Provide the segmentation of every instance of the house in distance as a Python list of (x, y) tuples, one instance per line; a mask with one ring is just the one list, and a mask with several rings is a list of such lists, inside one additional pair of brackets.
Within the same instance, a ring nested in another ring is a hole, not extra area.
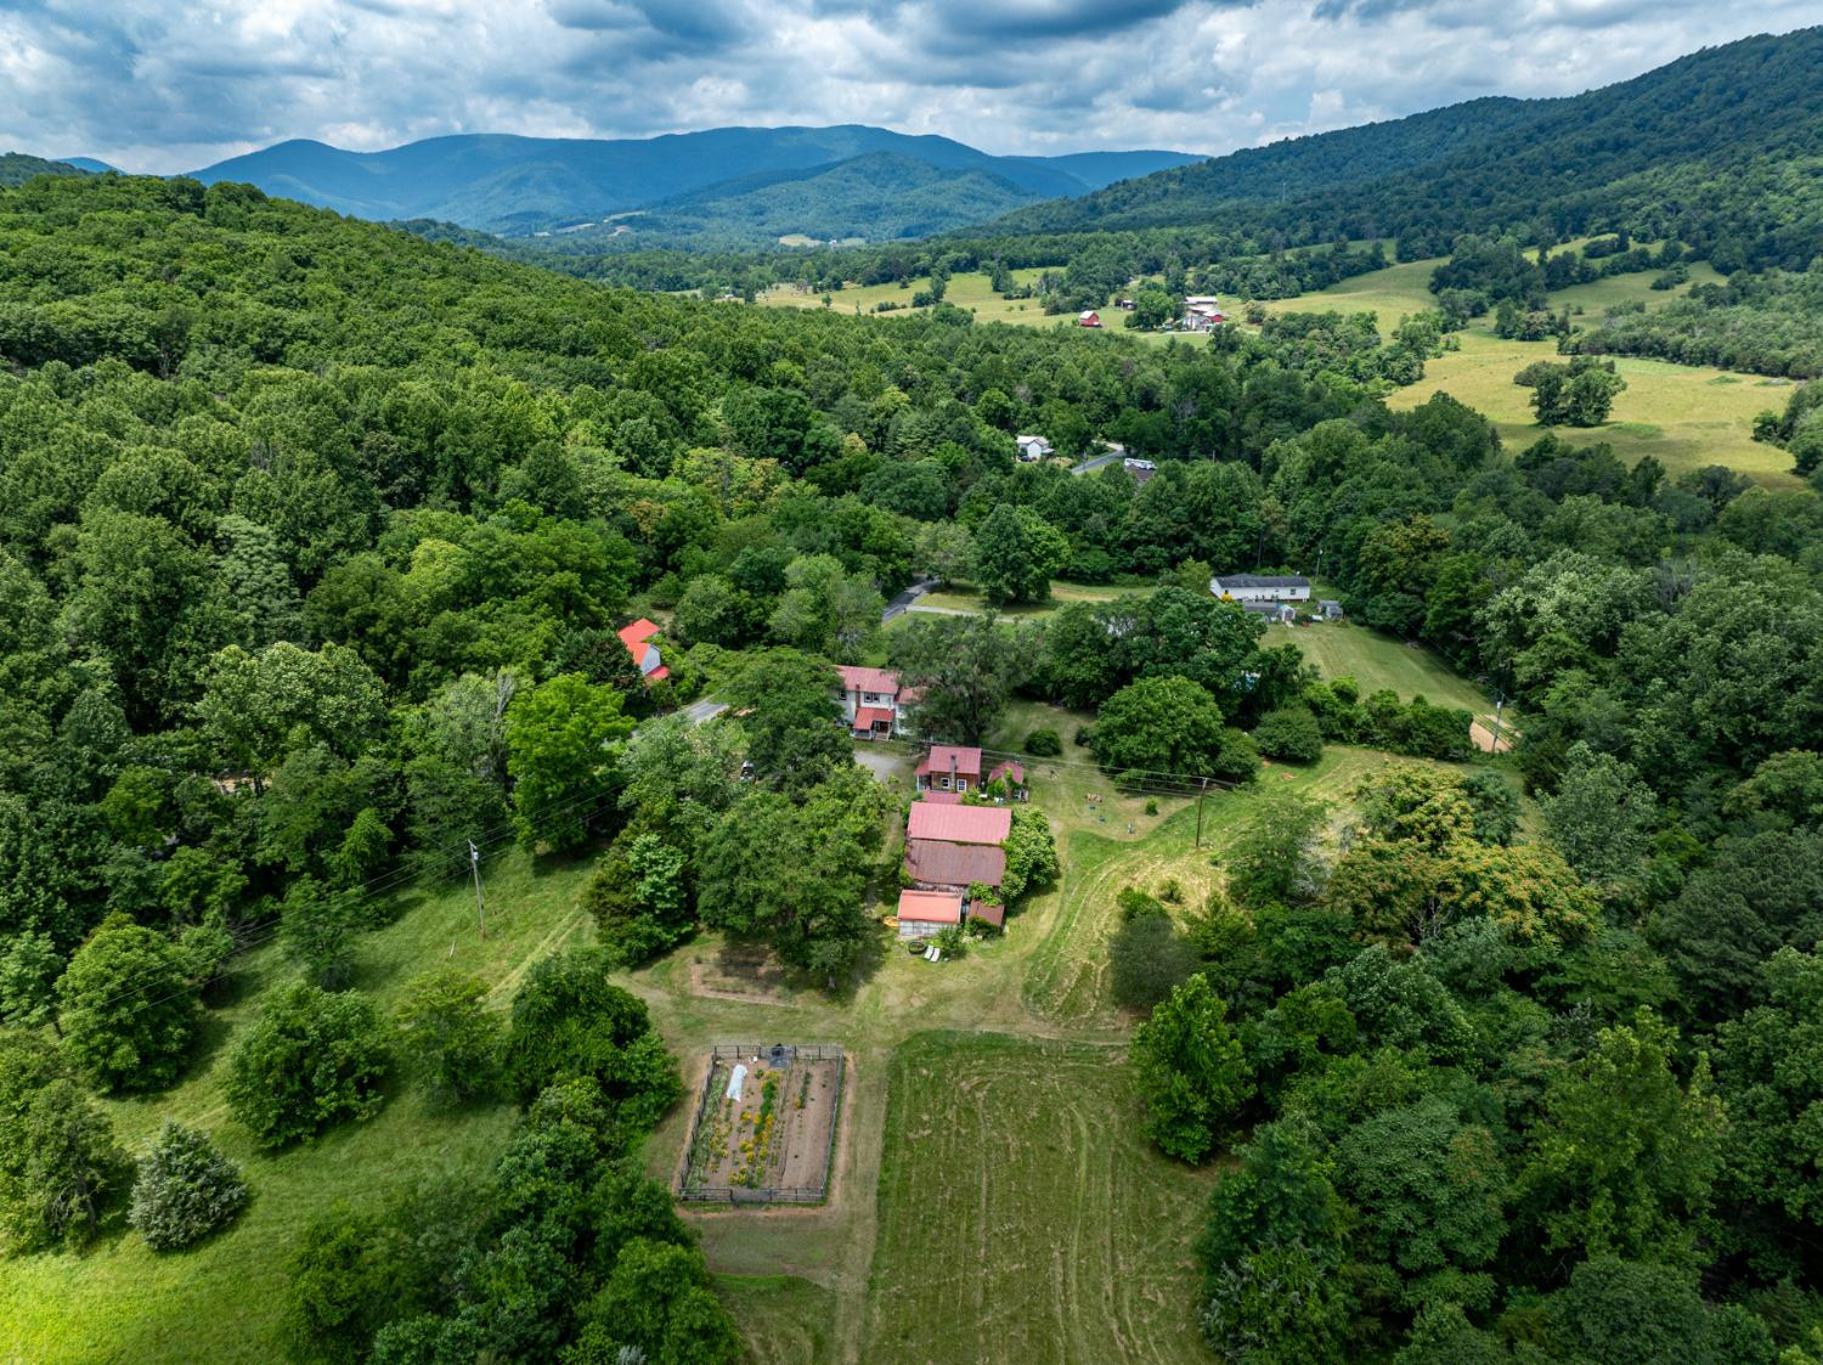
[(657, 624), (645, 618), (641, 618), (616, 632), (629, 652), (645, 681), (651, 683), (662, 681), (669, 677), (669, 670), (663, 663), (659, 649), (651, 640), (660, 630)]
[(1019, 459), (1023, 462), (1036, 462), (1049, 457), (1054, 453), (1054, 446), (1045, 438), (1038, 435), (1019, 435), (1015, 437), (1019, 452)]

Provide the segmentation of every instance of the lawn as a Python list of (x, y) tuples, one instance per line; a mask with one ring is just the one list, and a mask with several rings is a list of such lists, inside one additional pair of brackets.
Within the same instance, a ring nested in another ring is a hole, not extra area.
[[(1051, 584), (1050, 597), (1046, 602), (1013, 604), (998, 608), (1001, 615), (1009, 617), (1044, 617), (1071, 603), (1111, 601), (1119, 597), (1147, 593), (1152, 589), (1150, 584), (1129, 586), (1076, 584), (1055, 580)], [(952, 585), (943, 589), (926, 593), (919, 597), (913, 609), (928, 608), (946, 612), (982, 613), (990, 608), (978, 592), (967, 585)]]
[(1198, 1273), (1190, 1250), (1202, 1222), (1211, 1172), (1187, 1169), (1152, 1152), (1140, 1134), (1136, 1105), (1118, 1049), (981, 1034), (921, 1033), (900, 1046), (893, 1060), (878, 1200), (879, 1230), (867, 1300), (864, 1360), (922, 1362), (1206, 1361), (1194, 1318)]
[[(1034, 728), (1056, 728), (1067, 746), (1061, 758), (1026, 760), (1034, 801), (1055, 828), (1064, 869), (1059, 884), (1016, 910), (1004, 934), (938, 965), (910, 956), (882, 931), (860, 984), (834, 999), (709, 933), (625, 980), (647, 1003), (693, 1094), (707, 1042), (737, 1039), (841, 1043), (850, 1058), (826, 1204), (768, 1210), (682, 1209), (701, 1237), (720, 1291), (759, 1361), (1198, 1359), (1191, 1250), (1212, 1175), (1165, 1163), (1142, 1143), (1120, 1053), (1130, 1026), (1106, 996), (1106, 947), (1120, 887), (1180, 881), (1185, 909), (1199, 904), (1219, 873), (1211, 861), (1247, 814), (1257, 792), (1212, 794), (1204, 811), (1205, 848), (1196, 848), (1191, 800), (1121, 795), (1071, 739), (1090, 716), (1022, 700), (1011, 707), (991, 746), (1016, 750)], [(168, 1113), (209, 1130), (248, 1171), (255, 1202), (231, 1230), (186, 1255), (152, 1257), (136, 1234), (118, 1231), (82, 1256), (39, 1256), (9, 1263), (0, 1285), (0, 1360), (272, 1360), (279, 1356), (287, 1257), (303, 1226), (333, 1196), (370, 1208), (421, 1181), (449, 1186), (485, 1174), (516, 1122), (507, 1105), (447, 1116), (426, 1112), (416, 1087), (401, 1079), (380, 1115), (274, 1157), (260, 1155), (224, 1110), (219, 1089), (229, 1043), (256, 1011), (261, 993), (293, 974), (272, 948), (244, 960), (235, 997), (212, 1013), (211, 1035), (189, 1079), (161, 1097), (109, 1104), (124, 1143), (141, 1145)], [(363, 939), (359, 984), (387, 1006), (416, 971), (450, 961), (495, 983), (491, 1003), (504, 1010), (526, 968), (544, 954), (593, 936), (579, 901), (589, 864), (538, 865), (515, 851), (484, 863), (490, 935), (477, 939), (471, 889), (462, 881), (397, 900), (397, 919)], [(1385, 755), (1335, 747), (1312, 769), (1266, 768), (1259, 790), (1297, 789), (1338, 803)], [(642, 1152), (646, 1172), (667, 1183), (676, 1177), (691, 1114), (687, 1102), (670, 1113)], [(880, 765), (888, 784), (906, 787), (902, 762)]]
[(1295, 644), (1325, 680), (1352, 675), (1364, 695), (1388, 688), (1405, 700), (1421, 695), (1432, 703), (1457, 707), (1471, 712), (1477, 719), (1492, 720), (1494, 698), (1454, 670), (1431, 650), (1343, 620), (1303, 626), (1269, 625), (1262, 643), (1269, 648), (1286, 643)]
[[(370, 1208), (419, 1183), (446, 1185), (485, 1174), (515, 1122), (510, 1106), (494, 1106), (452, 1115), (426, 1112), (419, 1089), (394, 1077), (388, 1102), (372, 1121), (335, 1128), (318, 1140), (270, 1156), (257, 1153), (247, 1132), (228, 1116), (220, 1091), (233, 1038), (255, 1016), (263, 991), (294, 976), (275, 948), (266, 947), (241, 962), (230, 1002), (211, 1012), (199, 1056), (187, 1080), (158, 1096), (107, 1103), (121, 1142), (131, 1150), (144, 1145), (168, 1115), (210, 1132), (244, 1168), (254, 1196), (246, 1213), (226, 1232), (184, 1254), (153, 1255), (137, 1234), (118, 1229), (81, 1255), (42, 1255), (8, 1262), (0, 1283), (0, 1358), (24, 1361), (270, 1361), (281, 1356), (279, 1332), (289, 1253), (303, 1227), (330, 1195)], [(483, 865), (492, 913), (487, 940), (476, 938), (473, 892), (466, 880), (394, 901), (398, 919), (363, 939), (357, 983), (387, 1007), (416, 972), (447, 963), (475, 972), (496, 986), (490, 1003), (503, 1009), (527, 965), (566, 942), (588, 937), (593, 927), (578, 905), (587, 865), (535, 866), (525, 855), (511, 851)]]

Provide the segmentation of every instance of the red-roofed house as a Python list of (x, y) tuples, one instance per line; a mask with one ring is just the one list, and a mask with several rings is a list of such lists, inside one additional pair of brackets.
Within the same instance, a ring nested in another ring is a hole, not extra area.
[(902, 891), (898, 905), (898, 936), (902, 939), (927, 938), (947, 927), (960, 924), (963, 915), (962, 896), (959, 892), (908, 890)]
[(846, 665), (836, 667), (841, 680), (840, 698), (845, 718), (856, 737), (872, 738), (900, 734), (904, 727), (906, 698), (901, 691), (898, 675), (890, 670)]
[(651, 640), (659, 631), (657, 624), (645, 618), (641, 618), (616, 632), (628, 650), (645, 681), (649, 683), (663, 680), (669, 676), (668, 668), (663, 665), (659, 650)]
[(921, 791), (932, 789), (943, 791), (965, 792), (979, 789), (982, 783), (982, 761), (980, 748), (940, 745), (931, 748), (920, 761), (915, 771), (916, 788)]

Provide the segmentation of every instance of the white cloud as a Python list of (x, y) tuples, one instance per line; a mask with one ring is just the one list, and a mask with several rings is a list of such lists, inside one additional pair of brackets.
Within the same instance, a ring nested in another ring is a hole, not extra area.
[(1413, 112), (1487, 94), (1561, 95), (1630, 77), (1699, 47), (1814, 20), (1816, 0), (1770, 0), (1749, 10), (1693, 0), (922, 0), (191, 0), (0, 0), (0, 149), (96, 155), (132, 170), (178, 172), (294, 136), (368, 150), (453, 131), (491, 131), (564, 136), (637, 136), (730, 124), (862, 122), (947, 135), (997, 153), (1150, 146), (1220, 153), (1238, 146)]

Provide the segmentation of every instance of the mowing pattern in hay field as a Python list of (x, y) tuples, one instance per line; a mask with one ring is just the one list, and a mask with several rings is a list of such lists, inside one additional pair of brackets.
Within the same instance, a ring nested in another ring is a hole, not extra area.
[(869, 1292), (864, 1359), (896, 1362), (1207, 1361), (1194, 1318), (1198, 1274), (1192, 1254), (1212, 1176), (1170, 1163), (1144, 1144), (1122, 1054), (1118, 1049), (986, 1035), (920, 1034), (903, 1044), (893, 1060), (879, 1198), (879, 1231)]

